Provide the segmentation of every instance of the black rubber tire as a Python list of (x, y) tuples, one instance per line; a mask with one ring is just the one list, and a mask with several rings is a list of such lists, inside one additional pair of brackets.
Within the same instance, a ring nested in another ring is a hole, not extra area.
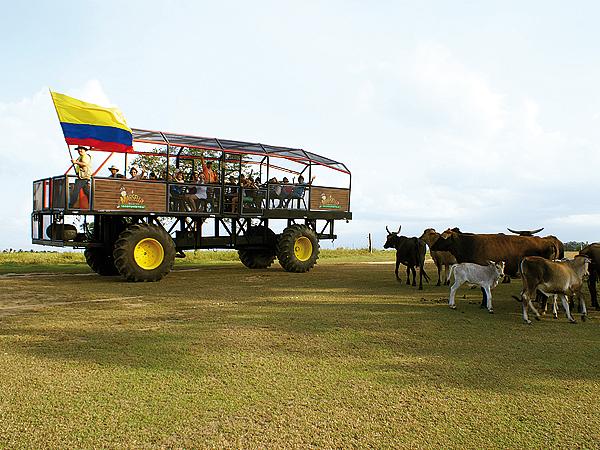
[(84, 254), (87, 263), (93, 271), (102, 276), (112, 276), (119, 275), (119, 272), (116, 267), (114, 262), (114, 258), (111, 250), (106, 248), (98, 247), (90, 247), (85, 249)]
[(238, 254), (241, 262), (247, 267), (251, 269), (265, 269), (271, 266), (275, 259), (276, 255), (275, 248), (277, 240), (276, 234), (268, 228), (263, 226), (254, 226), (249, 228), (245, 234), (248, 236), (262, 236), (266, 235), (267, 240), (265, 248), (258, 249), (254, 248), (245, 249), (245, 248), (238, 249)]
[[(300, 225), (296, 224), (286, 228), (282, 233), (279, 238), (277, 246), (277, 257), (281, 266), (288, 272), (302, 273), (307, 272), (317, 263), (319, 252), (319, 242), (315, 232), (305, 225)], [(296, 240), (301, 237), (306, 237), (311, 241), (312, 247), (312, 252), (309, 258), (304, 261), (299, 260), (296, 256), (294, 249)]]
[[(125, 230), (121, 232), (115, 244), (113, 255), (116, 267), (120, 274), (128, 281), (138, 282), (147, 281), (158, 281), (168, 274), (173, 269), (175, 254), (175, 246), (172, 238), (164, 229), (158, 226), (144, 223), (132, 224)], [(156, 268), (148, 270), (139, 266), (134, 257), (134, 249), (139, 242), (146, 238), (150, 238), (154, 239), (160, 243), (164, 252), (163, 260)]]
[(245, 266), (251, 269), (265, 269), (271, 266), (275, 259), (275, 256), (272, 251), (268, 250), (253, 250), (239, 249), (238, 253), (240, 260)]

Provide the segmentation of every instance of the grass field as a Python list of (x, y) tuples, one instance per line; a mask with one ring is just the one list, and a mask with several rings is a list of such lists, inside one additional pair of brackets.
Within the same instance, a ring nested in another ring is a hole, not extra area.
[(206, 261), (204, 255), (178, 262), (177, 269), (160, 283), (124, 283), (117, 277), (103, 278), (90, 273), (78, 254), (55, 273), (27, 274), (61, 262), (41, 259), (33, 262), (0, 259), (0, 352), (0, 447), (20, 448), (163, 447), (281, 447), (576, 448), (597, 448), (600, 438), (600, 314), (592, 310), (588, 322), (570, 325), (562, 315), (558, 321), (548, 317), (530, 326), (522, 325), (519, 304), (509, 296), (520, 292), (519, 282), (499, 286), (494, 292), (494, 316), (479, 309), (480, 291), (463, 288), (457, 296), (457, 312), (446, 307), (448, 288), (425, 285), (424, 292), (394, 281), (391, 252), (379, 252), (373, 256), (357, 251), (325, 256), (309, 274), (289, 274), (276, 264), (269, 270), (250, 271), (235, 261)]

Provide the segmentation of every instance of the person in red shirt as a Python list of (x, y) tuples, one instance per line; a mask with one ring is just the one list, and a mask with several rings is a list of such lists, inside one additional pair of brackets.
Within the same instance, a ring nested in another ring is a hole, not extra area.
[(218, 181), (218, 177), (217, 172), (212, 169), (212, 161), (205, 162), (205, 160), (203, 156), (201, 156), (201, 159), (202, 169), (206, 183), (217, 183)]

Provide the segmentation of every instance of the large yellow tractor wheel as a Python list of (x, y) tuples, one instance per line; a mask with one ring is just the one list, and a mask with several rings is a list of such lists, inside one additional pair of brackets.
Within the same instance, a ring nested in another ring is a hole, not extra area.
[(159, 226), (143, 223), (139, 223), (130, 226), (120, 234), (115, 244), (114, 253), (114, 262), (119, 273), (129, 281), (158, 281), (170, 272), (173, 267), (175, 254), (175, 246), (173, 240), (165, 230)]
[(316, 264), (319, 253), (319, 243), (315, 232), (306, 225), (292, 225), (284, 230), (279, 239), (277, 247), (277, 255), (280, 265), (287, 271), (301, 273), (309, 271)]

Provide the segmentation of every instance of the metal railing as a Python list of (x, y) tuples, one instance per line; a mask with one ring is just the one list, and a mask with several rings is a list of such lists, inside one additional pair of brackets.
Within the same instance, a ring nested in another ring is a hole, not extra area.
[[(177, 183), (161, 180), (135, 180), (149, 183), (166, 184), (165, 213), (218, 214), (242, 214), (247, 215), (262, 214), (267, 210), (310, 210), (311, 185), (266, 183), (257, 188), (242, 187), (238, 185), (218, 184)], [(60, 210), (89, 211), (94, 210), (93, 197), (93, 183), (89, 180), (81, 180), (74, 176), (60, 176), (34, 181), (33, 186), (33, 212)], [(131, 180), (119, 178), (115, 182), (126, 183)]]

